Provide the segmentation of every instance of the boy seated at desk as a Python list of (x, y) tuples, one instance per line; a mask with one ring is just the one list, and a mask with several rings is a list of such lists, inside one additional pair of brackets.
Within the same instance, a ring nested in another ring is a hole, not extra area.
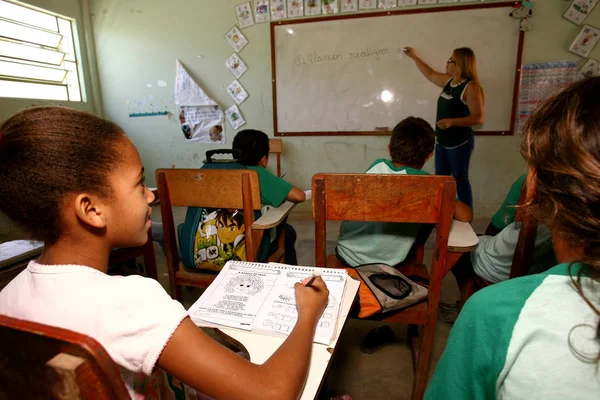
[[(381, 263), (393, 266), (404, 261), (415, 241), (419, 232), (420, 224), (352, 221), (344, 221), (341, 226), (336, 251), (338, 258), (350, 267), (357, 267), (364, 264)], [(423, 119), (414, 117), (408, 117), (396, 125), (393, 130), (388, 148), (391, 159), (378, 159), (367, 169), (366, 174), (430, 175), (421, 169), (428, 160), (432, 157), (435, 144), (435, 133), (431, 126)], [(457, 220), (469, 222), (472, 220), (472, 209), (457, 199), (455, 209), (455, 216)]]
[[(247, 129), (239, 132), (234, 138), (232, 148), (241, 152), (240, 163), (249, 169), (254, 170), (258, 173), (262, 207), (267, 206), (278, 207), (286, 200), (296, 203), (302, 202), (306, 200), (306, 196), (305, 192), (286, 181), (276, 176), (266, 169), (269, 161), (269, 138), (264, 132), (257, 130)], [(285, 230), (285, 263), (291, 265), (297, 265), (297, 260), (295, 248), (296, 233), (292, 226), (285, 222), (277, 227), (277, 238)], [(271, 253), (277, 250), (277, 239), (271, 242)]]

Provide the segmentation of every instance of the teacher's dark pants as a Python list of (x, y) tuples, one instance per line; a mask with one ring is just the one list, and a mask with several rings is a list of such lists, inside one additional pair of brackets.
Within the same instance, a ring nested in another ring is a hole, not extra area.
[(473, 208), (473, 203), (471, 186), (469, 180), (469, 168), (471, 155), (474, 148), (474, 138), (471, 138), (469, 141), (458, 147), (449, 149), (442, 146), (436, 143), (435, 152), (435, 175), (450, 175), (454, 177), (457, 183), (457, 191), (458, 199), (469, 206)]

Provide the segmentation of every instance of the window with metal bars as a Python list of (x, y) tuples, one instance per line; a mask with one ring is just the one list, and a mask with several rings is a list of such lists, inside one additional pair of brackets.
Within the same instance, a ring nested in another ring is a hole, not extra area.
[(46, 11), (19, 3), (0, 0), (0, 97), (41, 99), (69, 101), (82, 101), (80, 75), (76, 47), (75, 21)]

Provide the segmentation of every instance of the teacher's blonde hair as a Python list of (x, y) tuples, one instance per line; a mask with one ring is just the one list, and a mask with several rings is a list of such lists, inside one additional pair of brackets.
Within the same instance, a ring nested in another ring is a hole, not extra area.
[(476, 83), (480, 90), (481, 90), (482, 98), (484, 98), (484, 94), (483, 89), (478, 76), (476, 58), (474, 53), (472, 49), (467, 47), (462, 47), (454, 50), (454, 55), (457, 69), (459, 70), (462, 79), (467, 79)]

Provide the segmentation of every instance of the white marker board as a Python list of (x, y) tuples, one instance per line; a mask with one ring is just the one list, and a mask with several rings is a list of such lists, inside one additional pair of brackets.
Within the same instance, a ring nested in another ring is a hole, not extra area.
[(445, 71), (446, 62), (456, 47), (471, 47), (476, 55), (480, 79), (485, 93), (485, 123), (476, 129), (483, 134), (513, 134), (523, 37), (519, 29), (519, 20), (509, 16), (513, 2), (476, 5), (455, 6), (288, 21), (271, 23), (275, 135), (281, 136), (308, 135), (360, 135), (379, 134), (394, 127), (397, 122), (408, 116), (422, 117), (433, 125), (435, 121), (437, 100), (441, 89), (425, 79), (412, 60), (401, 51), (406, 45), (415, 48), (419, 55), (437, 71)]

